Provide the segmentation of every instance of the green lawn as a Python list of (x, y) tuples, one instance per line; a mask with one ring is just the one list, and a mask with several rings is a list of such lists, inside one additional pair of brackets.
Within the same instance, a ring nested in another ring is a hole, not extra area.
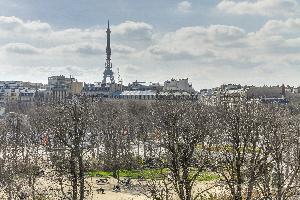
[(217, 174), (212, 172), (204, 172), (200, 173), (200, 174), (197, 179), (199, 181), (215, 181), (220, 180), (220, 175)]
[[(142, 176), (143, 177), (146, 179), (153, 179), (151, 178), (159, 179), (161, 176), (161, 169), (146, 169), (144, 170), (120, 170), (120, 177), (130, 177), (133, 179), (137, 179), (137, 178)], [(220, 178), (221, 177), (217, 174), (212, 172), (204, 172), (200, 174), (197, 179), (199, 181), (210, 181), (219, 180)], [(99, 176), (104, 177), (108, 177), (112, 176), (113, 173), (112, 172), (102, 171), (93, 171), (88, 173), (88, 175), (91, 177)], [(162, 171), (163, 174), (167, 175), (167, 174), (169, 170), (166, 168), (162, 169)]]
[[(133, 179), (137, 179), (137, 178), (142, 176), (143, 177), (146, 179), (155, 178), (159, 178), (160, 173), (161, 175), (161, 170), (159, 169), (148, 169), (144, 170), (120, 170), (120, 177), (130, 177)], [(88, 173), (89, 176), (94, 177), (98, 175), (99, 175), (103, 177), (108, 177), (113, 175), (113, 173), (112, 172), (102, 171), (93, 171)], [(163, 169), (162, 172), (163, 174), (167, 174), (168, 169)]]

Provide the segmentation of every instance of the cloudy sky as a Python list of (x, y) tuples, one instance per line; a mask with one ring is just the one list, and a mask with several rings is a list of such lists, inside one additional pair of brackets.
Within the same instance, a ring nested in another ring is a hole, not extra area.
[(238, 83), (252, 85), (275, 85), (284, 83), (296, 86), (300, 86), (300, 0), (192, 0), (186, 1), (172, 0), (45, 0), (0, 0), (0, 80), (20, 80), (47, 83), (47, 77), (53, 75), (74, 75), (79, 81), (92, 82), (101, 81), (104, 68), (105, 56), (105, 31), (107, 19), (110, 18), (112, 29), (112, 61), (115, 72), (119, 69), (122, 78), (126, 84), (132, 81), (162, 82), (167, 79), (188, 77), (196, 89), (214, 87), (224, 83)]

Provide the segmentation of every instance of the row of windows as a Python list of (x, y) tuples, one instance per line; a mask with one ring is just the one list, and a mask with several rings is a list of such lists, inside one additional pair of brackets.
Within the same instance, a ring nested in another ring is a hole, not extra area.
[(150, 100), (155, 99), (155, 95), (128, 95), (124, 96), (116, 96), (116, 98), (125, 99), (139, 99)]
[(125, 95), (123, 96), (115, 96), (115, 98), (126, 99), (134, 99), (151, 100), (156, 99), (158, 97), (160, 99), (165, 99), (163, 98), (172, 99), (189, 99), (194, 98), (192, 99), (197, 99), (197, 96), (192, 97), (188, 96), (164, 96), (148, 95)]

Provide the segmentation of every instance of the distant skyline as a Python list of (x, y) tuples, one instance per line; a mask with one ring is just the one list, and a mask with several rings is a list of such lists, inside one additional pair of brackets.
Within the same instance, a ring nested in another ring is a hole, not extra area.
[(105, 29), (109, 18), (111, 25), (112, 60), (114, 72), (117, 73), (117, 67), (125, 84), (136, 80), (150, 82), (161, 82), (173, 78), (189, 78), (195, 89), (209, 88), (228, 83), (239, 83), (243, 85), (279, 85), (283, 83), (300, 87), (300, 2), (296, 0), (199, 0), (180, 1), (174, 0), (74, 0), (1, 0), (0, 27), (0, 80), (19, 80), (46, 83), (49, 76), (58, 75), (73, 76), (83, 82), (100, 82), (103, 76), (105, 57)]

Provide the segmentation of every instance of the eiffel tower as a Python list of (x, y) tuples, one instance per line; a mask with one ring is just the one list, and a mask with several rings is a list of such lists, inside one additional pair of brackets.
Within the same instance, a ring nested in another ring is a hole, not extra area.
[(107, 79), (109, 76), (110, 80), (110, 83), (115, 83), (114, 76), (114, 74), (112, 70), (111, 55), (110, 38), (110, 33), (111, 35), (109, 20), (108, 21), (108, 26), (106, 31), (107, 35), (107, 41), (106, 52), (106, 56), (105, 71), (104, 69), (102, 84), (107, 84)]

